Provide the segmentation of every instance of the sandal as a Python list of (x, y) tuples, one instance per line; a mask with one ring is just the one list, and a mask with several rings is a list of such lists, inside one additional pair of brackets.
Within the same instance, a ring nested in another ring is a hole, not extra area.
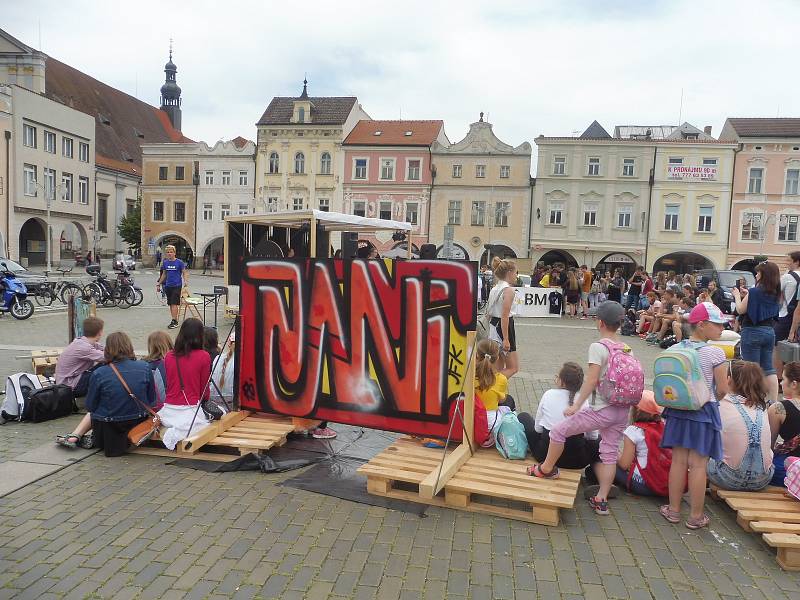
[(610, 515), (610, 511), (608, 507), (608, 500), (598, 500), (595, 496), (588, 499), (590, 505), (597, 515), (606, 516)]
[(70, 448), (76, 448), (82, 437), (71, 433), (64, 435), (57, 435), (56, 439), (56, 443), (65, 447)]
[(680, 522), (680, 512), (672, 511), (669, 505), (662, 505), (659, 510), (660, 514), (669, 522), (674, 524)]
[(708, 526), (710, 523), (710, 517), (704, 513), (700, 518), (694, 519), (690, 518), (685, 522), (685, 526), (692, 530), (696, 530)]
[(541, 468), (541, 464), (535, 464), (526, 468), (526, 473), (530, 476), (547, 479), (557, 479), (559, 476), (559, 470), (556, 466), (550, 473), (544, 473)]
[(80, 438), (79, 446), (84, 449), (90, 450), (93, 449), (93, 432), (89, 432)]

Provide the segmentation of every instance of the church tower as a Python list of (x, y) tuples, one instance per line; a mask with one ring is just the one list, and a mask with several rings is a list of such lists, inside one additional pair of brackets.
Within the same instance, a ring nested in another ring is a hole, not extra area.
[(172, 43), (170, 39), (169, 61), (165, 65), (164, 70), (166, 75), (165, 82), (161, 87), (161, 110), (167, 113), (172, 125), (176, 130), (181, 131), (181, 100), (180, 96), (181, 92), (181, 88), (176, 84), (176, 76), (177, 68), (172, 61)]

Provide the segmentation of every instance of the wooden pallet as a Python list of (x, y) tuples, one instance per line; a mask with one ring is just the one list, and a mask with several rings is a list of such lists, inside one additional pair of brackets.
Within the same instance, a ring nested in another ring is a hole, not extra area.
[(785, 488), (771, 486), (759, 492), (741, 492), (716, 489), (712, 491), (731, 508), (737, 512), (737, 523), (746, 531), (760, 533), (767, 544), (777, 549), (777, 563), (785, 570), (800, 570), (800, 501), (784, 496)]
[(61, 353), (61, 349), (49, 349), (45, 350), (37, 350), (31, 351), (32, 371), (37, 375), (52, 376), (54, 375), (57, 361)]
[[(539, 479), (527, 475), (525, 470), (532, 462), (504, 460), (495, 449), (479, 449), (461, 465), (445, 484), (443, 492), (426, 499), (419, 491), (426, 479), (437, 476), (443, 456), (443, 450), (425, 448), (412, 438), (405, 437), (399, 439), (378, 455), (360, 468), (359, 472), (367, 476), (367, 490), (377, 495), (486, 514), (547, 525), (558, 525), (560, 508), (573, 508), (580, 478), (580, 471), (561, 470), (561, 478), (554, 480)], [(448, 458), (457, 450), (447, 450)], [(509, 505), (515, 503), (519, 508)]]
[(168, 456), (202, 460), (229, 461), (252, 452), (263, 452), (285, 443), (288, 435), (294, 430), (291, 418), (285, 417), (276, 417), (244, 411), (239, 411), (226, 414), (222, 419), (213, 422), (189, 438), (180, 442), (174, 451), (164, 448), (160, 441), (160, 436), (156, 436), (147, 444), (131, 450), (132, 453), (161, 456)]

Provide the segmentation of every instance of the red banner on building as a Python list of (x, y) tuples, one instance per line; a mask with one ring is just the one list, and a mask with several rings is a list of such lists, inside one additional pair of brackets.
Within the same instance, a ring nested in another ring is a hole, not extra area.
[(385, 261), (314, 259), (281, 259), (246, 263), (240, 290), (240, 316), (238, 368), (239, 399), (243, 409), (331, 421), (414, 434), (446, 436), (448, 428), (448, 409), (463, 386), (469, 352), (465, 335), (476, 326), (477, 275), (475, 263), (448, 261)]

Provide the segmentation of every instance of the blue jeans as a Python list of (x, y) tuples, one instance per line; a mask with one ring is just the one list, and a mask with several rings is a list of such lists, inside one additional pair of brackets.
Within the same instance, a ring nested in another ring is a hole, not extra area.
[(741, 332), (741, 356), (743, 360), (755, 362), (759, 364), (766, 375), (772, 375), (776, 373), (772, 360), (775, 344), (775, 333), (772, 326), (749, 326), (743, 328)]
[(640, 496), (653, 496), (655, 495), (644, 482), (644, 481), (636, 476), (631, 477), (630, 482), (630, 489), (628, 486), (628, 472), (617, 465), (615, 477), (615, 484), (620, 487), (628, 491), (632, 494)]
[(625, 306), (626, 311), (632, 308), (638, 308), (640, 296), (640, 294), (634, 293), (628, 293)]
[(779, 454), (775, 453), (773, 457), (773, 464), (774, 472), (771, 481), (771, 485), (783, 487), (786, 475), (785, 462), (789, 455)]

